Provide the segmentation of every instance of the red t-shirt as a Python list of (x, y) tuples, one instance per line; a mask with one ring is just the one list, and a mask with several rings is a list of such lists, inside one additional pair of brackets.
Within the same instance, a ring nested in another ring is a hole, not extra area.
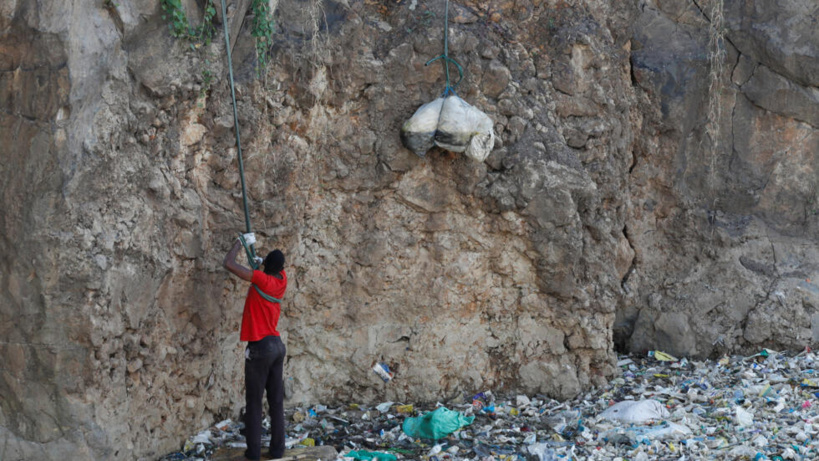
[[(281, 310), (280, 303), (272, 303), (265, 300), (251, 284), (246, 298), (240, 334), (240, 341), (257, 341), (267, 336), (280, 336), (277, 327)], [(252, 283), (267, 295), (280, 300), (284, 296), (287, 284), (287, 277), (285, 271), (280, 272), (282, 280), (258, 270), (253, 270)]]

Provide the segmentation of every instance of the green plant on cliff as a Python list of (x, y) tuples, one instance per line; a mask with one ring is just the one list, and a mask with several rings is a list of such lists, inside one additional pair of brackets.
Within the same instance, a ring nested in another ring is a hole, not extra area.
[(216, 15), (216, 9), (213, 3), (213, 0), (206, 0), (204, 10), (202, 25), (198, 28), (197, 35), (198, 41), (206, 46), (210, 45), (212, 37), (216, 34), (216, 29), (214, 23), (214, 19)]
[(211, 61), (205, 57), (201, 74), (202, 82), (199, 94), (200, 100), (199, 104), (201, 108), (202, 104), (203, 106), (201, 99), (205, 97), (212, 83), (213, 78), (213, 74), (210, 69)]
[(274, 21), (272, 17), (272, 13), (268, 0), (253, 0), (251, 6), (253, 18), (251, 25), (251, 34), (255, 39), (255, 46), (258, 62), (258, 72), (260, 76), (267, 65), (268, 55), (273, 33), (275, 29)]
[(214, 24), (214, 19), (216, 15), (216, 10), (212, 0), (205, 1), (202, 23), (199, 27), (192, 27), (189, 22), (180, 0), (161, 0), (161, 6), (163, 12), (162, 18), (168, 21), (169, 28), (173, 37), (185, 39), (190, 42), (191, 49), (195, 49), (202, 45), (209, 45), (216, 32), (216, 28)]
[[(215, 25), (216, 11), (214, 0), (205, 0), (202, 24), (198, 27), (192, 27), (188, 20), (181, 0), (161, 0), (161, 7), (163, 11), (162, 18), (168, 21), (169, 29), (174, 37), (186, 40), (192, 50), (196, 50), (202, 46), (209, 46), (217, 30)], [(251, 4), (252, 19), (251, 26), (251, 34), (255, 39), (255, 47), (259, 64), (258, 71), (260, 76), (267, 65), (269, 50), (274, 30), (274, 22), (270, 5), (268, 0), (253, 0)]]
[(173, 36), (177, 38), (183, 37), (187, 37), (191, 35), (190, 26), (185, 13), (181, 0), (161, 0), (161, 7), (164, 13), (162, 17), (169, 21), (169, 27)]

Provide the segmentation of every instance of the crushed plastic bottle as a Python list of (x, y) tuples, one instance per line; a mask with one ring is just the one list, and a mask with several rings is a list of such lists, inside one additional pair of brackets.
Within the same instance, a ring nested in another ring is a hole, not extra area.
[(393, 379), (394, 375), (390, 370), (389, 366), (384, 363), (376, 363), (373, 367), (373, 371), (386, 383), (390, 382)]

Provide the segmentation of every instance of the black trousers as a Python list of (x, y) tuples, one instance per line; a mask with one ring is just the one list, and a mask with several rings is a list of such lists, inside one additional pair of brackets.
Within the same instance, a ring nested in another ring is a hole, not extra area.
[(259, 460), (261, 456), (261, 444), (263, 397), (266, 390), (270, 413), (271, 427), (270, 456), (274, 458), (282, 458), (285, 449), (283, 364), (286, 352), (285, 345), (278, 336), (269, 336), (257, 341), (248, 343), (245, 365), (246, 405), (245, 420), (247, 449), (244, 455), (251, 460)]

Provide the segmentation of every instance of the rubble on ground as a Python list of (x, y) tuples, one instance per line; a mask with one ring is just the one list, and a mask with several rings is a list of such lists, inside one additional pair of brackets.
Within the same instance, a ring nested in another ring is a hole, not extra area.
[[(287, 447), (331, 445), (339, 452), (338, 459), (419, 459), (431, 461), (456, 460), (594, 460), (705, 459), (792, 460), (815, 459), (819, 454), (819, 375), (819, 356), (808, 349), (798, 354), (765, 350), (750, 357), (725, 357), (717, 361), (680, 360), (658, 351), (646, 357), (621, 357), (617, 364), (622, 373), (605, 387), (563, 403), (543, 396), (503, 395), (485, 391), (452, 401), (422, 405), (405, 402), (384, 402), (370, 407), (355, 403), (331, 408), (324, 405), (287, 409)], [(208, 459), (226, 447), (243, 447), (242, 424), (226, 420), (190, 438), (180, 452), (167, 455), (160, 461)], [(433, 429), (446, 433), (438, 440), (409, 437), (404, 429), (437, 420), (431, 417), (412, 419), (442, 407), (458, 412), (458, 424), (446, 430), (443, 425)]]

